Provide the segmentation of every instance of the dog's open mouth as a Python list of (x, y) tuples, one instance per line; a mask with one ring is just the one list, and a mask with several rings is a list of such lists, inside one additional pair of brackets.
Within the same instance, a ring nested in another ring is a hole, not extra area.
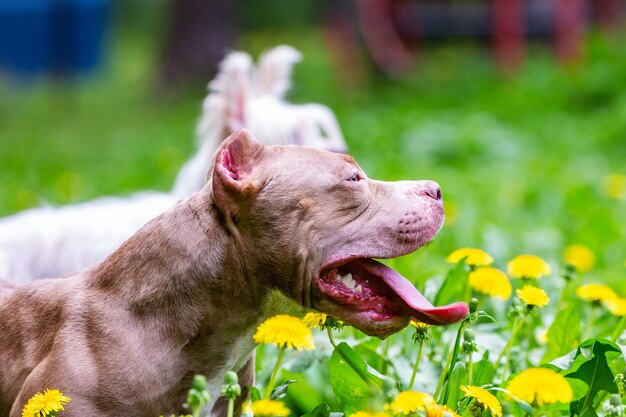
[(320, 296), (316, 303), (316, 307), (330, 314), (335, 315), (368, 334), (383, 337), (395, 332), (406, 326), (410, 318), (432, 325), (444, 325), (456, 322), (464, 318), (469, 312), (467, 304), (461, 302), (439, 307), (435, 307), (405, 278), (397, 272), (379, 262), (369, 259), (357, 259), (323, 269), (316, 280), (317, 290)]

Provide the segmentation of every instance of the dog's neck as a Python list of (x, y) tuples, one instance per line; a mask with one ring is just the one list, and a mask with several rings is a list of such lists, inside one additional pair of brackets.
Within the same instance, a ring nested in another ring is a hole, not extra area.
[(199, 368), (206, 368), (208, 372), (218, 361), (220, 373), (224, 368), (240, 366), (242, 358), (224, 357), (230, 346), (246, 357), (254, 347), (251, 336), (258, 323), (276, 310), (276, 301), (284, 302), (284, 297), (276, 297), (276, 292), (265, 278), (249, 276), (252, 270), (242, 260), (235, 240), (223, 225), (209, 193), (201, 192), (193, 195), (175, 207), (149, 223), (106, 260), (88, 273), (87, 288), (100, 292), (99, 297), (107, 297), (114, 303), (124, 303), (120, 307), (126, 309), (154, 333), (159, 332), (160, 338), (198, 358)]

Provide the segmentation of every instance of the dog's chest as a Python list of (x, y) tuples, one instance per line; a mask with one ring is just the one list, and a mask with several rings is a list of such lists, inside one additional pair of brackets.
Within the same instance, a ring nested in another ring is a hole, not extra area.
[(218, 399), (221, 394), (221, 388), (225, 374), (229, 371), (239, 371), (244, 365), (256, 346), (252, 337), (256, 329), (254, 326), (243, 335), (235, 338), (229, 347), (229, 351), (227, 355), (226, 360), (221, 367), (220, 371), (215, 374), (215, 376), (208, 381), (209, 385), (208, 389), (212, 399), (213, 403)]

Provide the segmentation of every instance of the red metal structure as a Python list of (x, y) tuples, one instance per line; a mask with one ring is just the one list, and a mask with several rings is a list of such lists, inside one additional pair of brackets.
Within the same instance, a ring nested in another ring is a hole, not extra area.
[(405, 71), (411, 67), (416, 51), (410, 51), (406, 44), (422, 38), (439, 38), (449, 35), (455, 37), (480, 37), (490, 39), (493, 47), (495, 60), (501, 69), (509, 71), (519, 68), (524, 62), (527, 39), (532, 36), (551, 40), (557, 57), (562, 63), (571, 64), (582, 57), (582, 42), (588, 23), (593, 20), (606, 32), (622, 26), (625, 6), (624, 0), (466, 0), (433, 1), (429, 0), (355, 0), (359, 29), (369, 54), (383, 72), (393, 76)]

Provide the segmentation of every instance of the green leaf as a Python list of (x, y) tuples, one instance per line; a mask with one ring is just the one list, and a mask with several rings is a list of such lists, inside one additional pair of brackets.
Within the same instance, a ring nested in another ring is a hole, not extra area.
[[(587, 407), (586, 409), (581, 412), (580, 417), (598, 417), (598, 415), (593, 407)], [(570, 408), (571, 412), (573, 410), (572, 407), (574, 404), (573, 402), (570, 406)]]
[(580, 303), (571, 303), (559, 311), (549, 329), (547, 334), (548, 344), (547, 349), (542, 359), (542, 363), (548, 362), (565, 354), (576, 347), (580, 336)]
[(609, 362), (622, 355), (621, 349), (614, 343), (605, 339), (587, 339), (574, 351), (549, 363), (567, 377), (584, 382), (588, 387), (586, 391), (581, 397), (570, 403), (570, 413), (584, 417), (596, 416), (593, 404), (594, 399), (599, 392), (616, 393), (618, 389), (614, 381), (615, 376), (609, 366)]
[(331, 414), (329, 405), (326, 403), (322, 403), (315, 407), (312, 411), (301, 416), (302, 417), (330, 417)]
[(481, 386), (491, 383), (493, 379), (495, 372), (494, 367), (492, 363), (489, 359), (489, 351), (485, 351), (482, 358), (479, 362), (473, 364), (473, 375), (472, 377), (473, 381), (469, 381), (470, 385)]
[(566, 371), (572, 368), (576, 368), (585, 360), (584, 356), (578, 354), (578, 349), (574, 349), (574, 350), (564, 355), (549, 362), (549, 364), (561, 370)]
[(464, 300), (467, 287), (468, 275), (465, 264), (465, 259), (462, 259), (449, 271), (433, 301), (435, 305), (442, 305), (461, 300)]
[(467, 385), (467, 373), (465, 365), (461, 362), (457, 362), (454, 366), (450, 376), (448, 384), (446, 385), (446, 389), (449, 391), (445, 405), (455, 410), (459, 401), (464, 395), (461, 391), (460, 388), (461, 385)]
[[(318, 405), (326, 401), (326, 394), (333, 395), (329, 392), (324, 392), (323, 387), (328, 385), (328, 376), (326, 371), (324, 375), (302, 374), (290, 373), (287, 369), (283, 369), (281, 373), (282, 377), (286, 380), (299, 380), (299, 383), (290, 385), (284, 401), (290, 405), (293, 405), (293, 410), (297, 410), (301, 412), (305, 410), (312, 410)], [(327, 360), (325, 364), (325, 369), (327, 369)], [(319, 385), (320, 381), (323, 385), (321, 388)]]
[(335, 350), (348, 365), (362, 378), (364, 382), (375, 385), (376, 387), (381, 388), (387, 384), (391, 386), (395, 385), (395, 381), (387, 376), (383, 375), (374, 368), (369, 365), (360, 355), (345, 342), (341, 342), (336, 348)]
[(457, 333), (451, 354), (440, 378), (435, 394), (435, 398), (437, 398), (440, 403), (447, 404), (447, 399), (449, 392), (449, 388), (448, 388), (451, 371), (448, 367), (453, 367), (456, 362), (457, 362), (459, 351), (461, 336), (468, 323), (468, 318), (466, 317), (461, 323)]
[(277, 400), (282, 398), (287, 394), (288, 388), (292, 383), (299, 382), (298, 380), (288, 380), (283, 383), (275, 388), (270, 396), (271, 401), (272, 400)]
[(386, 373), (391, 361), (387, 358), (383, 358), (376, 350), (378, 343), (372, 343), (380, 341), (377, 339), (371, 338), (354, 346), (353, 348), (367, 363), (381, 373)]
[(247, 388), (250, 393), (250, 399), (252, 402), (261, 400), (263, 398), (262, 397), (259, 390), (255, 387), (251, 386), (247, 386)]
[(336, 349), (332, 354), (329, 363), (329, 374), (330, 384), (335, 395), (343, 410), (349, 414), (362, 410), (364, 408), (371, 391), (370, 385), (364, 382), (362, 378), (342, 357)]
[(346, 343), (342, 342), (334, 350), (329, 361), (330, 381), (332, 389), (341, 405), (343, 410), (348, 414), (364, 409), (372, 401), (376, 400), (377, 394), (381, 394), (384, 390), (395, 386), (395, 381), (387, 376), (383, 375), (367, 364), (363, 358)]

